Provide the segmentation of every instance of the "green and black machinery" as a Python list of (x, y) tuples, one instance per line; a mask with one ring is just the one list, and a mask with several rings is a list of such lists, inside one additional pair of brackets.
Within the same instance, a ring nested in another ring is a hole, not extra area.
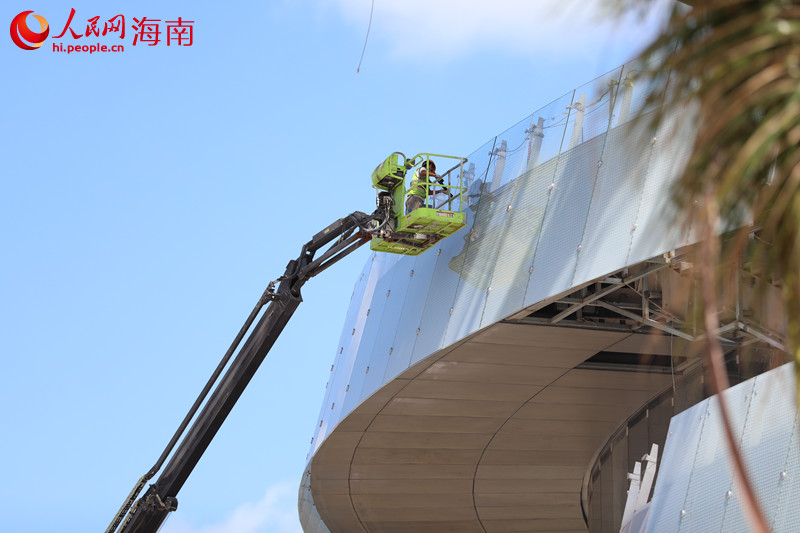
[[(171, 440), (153, 467), (139, 479), (108, 527), (105, 533), (156, 533), (171, 512), (177, 509), (177, 494), (302, 300), (300, 288), (310, 279), (369, 241), (373, 250), (416, 256), (464, 226), (466, 221), (461, 198), (465, 190), (462, 186), (464, 158), (422, 153), (410, 159), (399, 153), (393, 153), (372, 173), (373, 184), (378, 190), (378, 208), (370, 215), (357, 211), (336, 221), (315, 235), (304, 245), (298, 258), (289, 262), (283, 275), (270, 283)], [(423, 183), (415, 183), (418, 191), (425, 187), (424, 205), (409, 214), (404, 214), (405, 175), (410, 170), (419, 168), (432, 157), (456, 160), (456, 164), (441, 175), (426, 176)], [(160, 476), (139, 496), (149, 482), (160, 471)], [(146, 418), (146, 407), (135, 415)]]
[[(466, 225), (466, 214), (463, 210), (463, 196), (466, 189), (463, 185), (464, 166), (466, 158), (436, 154), (422, 153), (410, 158), (399, 152), (394, 152), (372, 172), (372, 186), (378, 190), (376, 213), (381, 217), (371, 238), (370, 248), (375, 251), (409, 255), (418, 255), (430, 248), (440, 240), (453, 234)], [(405, 177), (410, 170), (416, 178), (413, 189), (424, 194), (423, 206), (409, 213), (405, 213), (405, 198), (412, 188), (405, 189)], [(440, 175), (420, 173), (420, 169), (428, 168), (433, 159), (454, 161), (454, 165)]]

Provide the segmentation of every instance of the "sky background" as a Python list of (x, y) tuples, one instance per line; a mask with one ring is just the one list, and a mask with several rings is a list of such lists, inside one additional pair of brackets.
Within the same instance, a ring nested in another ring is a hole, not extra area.
[[(2, 258), (0, 262), (0, 353), (3, 365), (0, 455), (6, 460), (0, 492), (0, 532), (103, 532), (137, 479), (153, 465), (269, 281), (280, 276), (305, 242), (331, 222), (355, 210), (371, 212), (375, 203), (369, 174), (390, 152), (433, 152), (464, 156), (535, 110), (634, 57), (655, 31), (655, 21), (602, 19), (594, 3), (545, 0), (377, 0), (361, 71), (356, 74), (370, 15), (370, 0), (294, 0), (211, 2), (121, 0), (23, 3), (9, 0), (0, 9), (5, 28), (19, 12), (31, 10), (50, 21), (50, 38), (34, 52), (16, 48), (7, 31), (0, 40), (2, 115), (0, 122)], [(297, 492), (353, 285), (370, 253), (365, 247), (304, 286), (304, 301), (179, 494), (179, 510), (168, 520), (164, 533), (298, 533)], [(194, 43), (191, 47), (133, 45), (133, 17), (194, 20)], [(71, 27), (81, 33), (90, 17), (125, 15), (126, 37), (54, 38), (64, 27), (72, 7), (77, 10)], [(53, 44), (124, 44), (123, 53), (53, 53)]]

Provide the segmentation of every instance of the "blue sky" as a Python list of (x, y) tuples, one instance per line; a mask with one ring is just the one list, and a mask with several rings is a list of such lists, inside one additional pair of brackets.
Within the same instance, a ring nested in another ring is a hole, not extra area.
[[(5, 378), (0, 394), (6, 481), (0, 487), (0, 523), (4, 532), (103, 531), (136, 480), (151, 467), (267, 284), (280, 275), (310, 237), (332, 221), (355, 210), (373, 210), (370, 171), (392, 151), (467, 154), (536, 109), (635, 56), (653, 31), (653, 24), (630, 20), (622, 26), (604, 22), (584, 5), (550, 1), (378, 0), (360, 74), (356, 73), (370, 14), (370, 0), (277, 0), (268, 2), (94, 1), (21, 3), (11, 0), (0, 9), (6, 25), (21, 11), (31, 10), (49, 20), (51, 35), (40, 50), (24, 51), (15, 46), (6, 32), (1, 40), (3, 193), (0, 197), (3, 254), (0, 350)], [(179, 495), (180, 504), (165, 533), (255, 533), (300, 531), (296, 510), (297, 491), (353, 284), (370, 252), (364, 248), (304, 286), (304, 301)], [(72, 7), (77, 11), (71, 27), (80, 32), (90, 17), (126, 16), (127, 37), (61, 38), (62, 44), (124, 44), (124, 53), (68, 54), (51, 51)], [(134, 17), (194, 20), (193, 46), (132, 46)]]

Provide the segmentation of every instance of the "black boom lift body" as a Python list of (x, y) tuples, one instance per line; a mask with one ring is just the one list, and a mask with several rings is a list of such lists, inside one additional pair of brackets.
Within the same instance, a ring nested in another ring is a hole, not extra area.
[[(171, 512), (177, 508), (177, 494), (302, 300), (300, 290), (304, 283), (370, 240), (373, 225), (377, 215), (367, 215), (361, 212), (356, 212), (338, 220), (314, 236), (303, 248), (298, 259), (290, 261), (283, 276), (270, 283), (198, 398), (153, 468), (140, 479), (105, 532), (112, 533), (121, 526), (120, 533), (156, 533)], [(140, 498), (136, 499), (146, 483), (158, 472), (194, 416), (210, 390), (265, 305), (266, 309), (225, 374), (157, 479)], [(315, 254), (330, 243), (334, 243), (315, 260)]]
[[(289, 262), (283, 276), (270, 283), (169, 443), (154, 466), (140, 478), (107, 529), (105, 533), (156, 533), (171, 512), (177, 509), (177, 495), (217, 432), (302, 300), (300, 290), (305, 282), (371, 240), (371, 248), (377, 251), (410, 255), (417, 255), (458, 230), (466, 224), (461, 195), (466, 190), (462, 185), (465, 158), (425, 153), (409, 159), (396, 151), (375, 169), (372, 176), (374, 186), (378, 191), (376, 211), (370, 215), (356, 211), (330, 225), (304, 245), (298, 258)], [(406, 190), (404, 186), (406, 172), (432, 163), (431, 157), (458, 160), (455, 165), (440, 176), (434, 183), (416, 176), (417, 185)], [(425, 206), (404, 214), (404, 199), (407, 194), (419, 194), (423, 190)], [(139, 499), (139, 493), (163, 466), (163, 470), (158, 478)], [(437, 199), (430, 191), (438, 187), (448, 192), (445, 198)], [(228, 364), (248, 331), (251, 331), (235, 358)], [(226, 366), (226, 371), (215, 389), (211, 391)], [(257, 325), (252, 325), (263, 311)]]

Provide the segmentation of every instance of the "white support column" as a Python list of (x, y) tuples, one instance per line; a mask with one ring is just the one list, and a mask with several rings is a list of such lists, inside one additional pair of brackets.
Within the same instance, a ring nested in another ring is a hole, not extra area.
[(506, 161), (507, 147), (507, 141), (502, 139), (500, 146), (496, 148), (493, 155), (497, 158), (496, 161), (494, 175), (490, 187), (490, 192), (493, 192), (501, 186)]
[(576, 113), (573, 128), (569, 145), (570, 150), (579, 144), (581, 138), (585, 113), (586, 95), (581, 93), (579, 100), (569, 108), (576, 110)]
[(483, 185), (482, 183), (474, 186), (475, 178), (475, 163), (470, 162), (468, 169), (464, 173), (464, 180), (463, 182), (468, 189), (462, 196), (464, 202), (469, 206), (477, 203), (479, 199), (479, 195), (475, 196), (470, 196), (478, 190), (478, 187)]
[(621, 86), (622, 85), (621, 89), (623, 92), (622, 97), (621, 108), (619, 118), (617, 125), (623, 124), (627, 122), (629, 116), (633, 93), (633, 82), (627, 77), (622, 80)]
[(539, 117), (536, 125), (529, 130), (525, 130), (529, 135), (529, 145), (527, 165), (526, 170), (530, 170), (536, 166), (541, 151), (542, 141), (544, 136), (543, 129), (544, 117)]
[(468, 188), (472, 184), (475, 178), (475, 164), (470, 161), (468, 168), (464, 172), (464, 183)]

